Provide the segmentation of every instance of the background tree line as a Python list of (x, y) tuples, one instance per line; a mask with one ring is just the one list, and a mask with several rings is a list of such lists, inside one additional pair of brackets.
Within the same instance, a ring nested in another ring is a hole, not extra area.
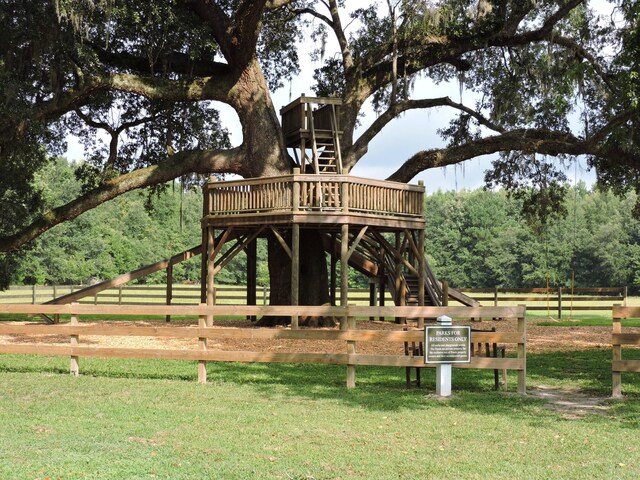
[[(545, 222), (532, 222), (523, 216), (521, 200), (509, 197), (502, 191), (479, 190), (455, 192), (436, 192), (426, 196), (427, 250), (429, 261), (438, 276), (459, 287), (530, 287), (547, 285), (570, 286), (573, 272), (576, 286), (619, 286), (640, 287), (640, 222), (631, 215), (637, 194), (631, 193), (622, 198), (580, 184), (569, 190), (565, 198), (566, 215), (553, 215)], [(12, 284), (77, 284), (113, 277), (165, 258), (199, 244), (202, 197), (198, 189), (183, 189), (177, 181), (151, 193), (131, 192), (88, 212), (71, 222), (64, 223), (45, 233), (34, 242), (28, 255), (21, 260), (12, 276)], [(77, 196), (83, 187), (74, 174), (76, 167), (59, 157), (36, 178), (37, 186), (43, 190), (46, 201), (52, 205), (59, 204)], [(240, 255), (215, 278), (221, 283), (242, 284), (246, 282), (245, 256)], [(175, 266), (174, 275), (180, 281), (199, 283), (200, 259), (196, 259)], [(258, 285), (269, 285), (265, 243), (258, 242)], [(366, 286), (366, 280), (354, 271), (349, 278), (353, 286)], [(160, 272), (141, 280), (150, 283), (165, 281), (164, 273)]]

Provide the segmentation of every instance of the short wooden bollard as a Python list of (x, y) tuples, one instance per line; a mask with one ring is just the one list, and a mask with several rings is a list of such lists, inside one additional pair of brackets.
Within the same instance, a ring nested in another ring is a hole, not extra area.
[[(70, 374), (73, 376), (79, 376), (79, 357), (72, 355), (70, 361)], [(70, 343), (72, 350), (79, 345), (79, 335), (70, 335)], [(78, 318), (76, 315), (72, 315), (70, 321), (70, 325), (74, 326), (78, 325)]]
[[(198, 383), (203, 384), (207, 384), (207, 362), (203, 360), (198, 360)], [(198, 340), (199, 349), (202, 351), (207, 351), (207, 337), (199, 337)], [(207, 317), (201, 315), (198, 322), (200, 330), (206, 328), (206, 321)]]

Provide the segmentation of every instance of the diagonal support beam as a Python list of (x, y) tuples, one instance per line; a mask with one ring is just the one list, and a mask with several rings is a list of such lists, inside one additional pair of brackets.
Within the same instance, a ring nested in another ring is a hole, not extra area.
[(274, 227), (270, 226), (269, 227), (270, 229), (282, 247), (289, 257), (291, 260), (292, 256), (292, 252), (290, 248), (287, 244), (283, 237), (281, 235)]
[(368, 230), (368, 226), (364, 226), (360, 231), (356, 237), (352, 242), (352, 244), (349, 249), (347, 253), (347, 260), (349, 259), (354, 252), (360, 242), (367, 231)]
[(255, 232), (243, 239), (239, 238), (236, 244), (226, 253), (224, 258), (216, 265), (214, 272), (215, 275), (230, 262), (238, 253), (246, 248), (248, 244), (258, 237), (265, 227), (263, 226)]

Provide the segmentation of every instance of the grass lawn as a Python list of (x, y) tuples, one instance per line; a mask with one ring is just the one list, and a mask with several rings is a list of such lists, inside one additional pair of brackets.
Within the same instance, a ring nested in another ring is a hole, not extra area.
[[(344, 367), (320, 366), (210, 364), (208, 385), (197, 385), (195, 363), (174, 361), (81, 359), (81, 377), (68, 376), (68, 358), (0, 355), (0, 479), (128, 479), (132, 478), (195, 479), (206, 478), (259, 479), (536, 478), (640, 478), (640, 374), (623, 376), (624, 401), (603, 400), (602, 408), (576, 417), (550, 408), (547, 400), (535, 395), (524, 396), (492, 391), (492, 372), (454, 370), (454, 396), (447, 401), (434, 398), (434, 371), (423, 372), (423, 388), (405, 388), (403, 369), (358, 367), (358, 389), (346, 390)], [(607, 396), (610, 391), (610, 350), (585, 350), (528, 356), (529, 388), (579, 389), (592, 396)], [(510, 384), (513, 389), (516, 377), (510, 374)]]

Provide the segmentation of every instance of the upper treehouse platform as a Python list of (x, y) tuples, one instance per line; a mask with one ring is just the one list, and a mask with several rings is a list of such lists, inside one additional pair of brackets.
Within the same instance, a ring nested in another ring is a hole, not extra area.
[(340, 225), (371, 226), (383, 231), (419, 230), (424, 228), (423, 208), (424, 186), (353, 177), (343, 168), (340, 144), (341, 131), (339, 122), (341, 103), (340, 99), (302, 96), (281, 109), (282, 123), (285, 145), (291, 152), (294, 163), (293, 173), (289, 175), (243, 180), (209, 182), (205, 190), (203, 226), (216, 228), (237, 227), (253, 227), (263, 225), (296, 225), (327, 230), (340, 229)]
[(316, 227), (331, 230), (331, 225), (339, 230), (341, 224), (373, 226), (384, 231), (395, 231), (423, 229), (425, 225), (423, 210), (424, 186), (361, 178), (348, 175), (302, 174), (296, 172), (290, 175), (231, 181), (210, 181), (206, 187), (203, 226), (222, 228), (231, 226), (246, 227), (261, 225), (278, 225), (297, 224), (310, 228)]

